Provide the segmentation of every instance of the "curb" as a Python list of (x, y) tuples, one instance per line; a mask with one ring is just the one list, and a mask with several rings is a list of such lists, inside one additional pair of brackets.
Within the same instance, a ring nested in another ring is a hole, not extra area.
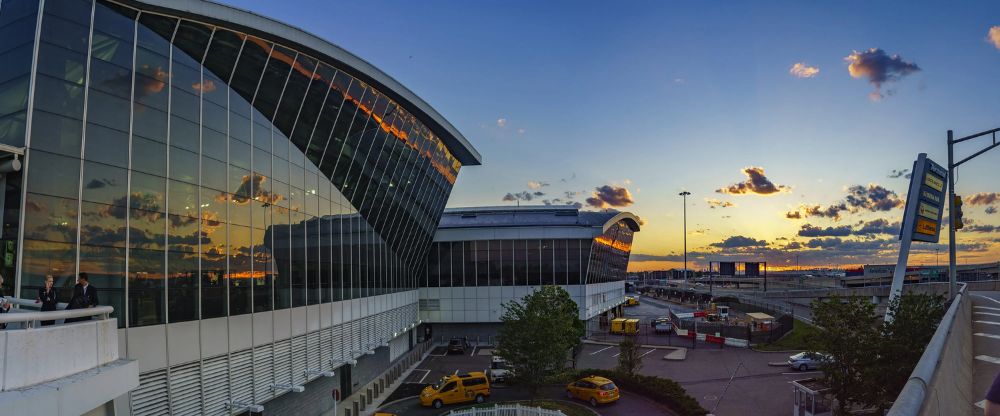
[[(537, 400), (542, 400), (556, 402), (568, 403), (573, 405), (580, 409), (584, 409), (590, 413), (595, 416), (600, 416), (602, 415), (590, 407), (574, 401), (562, 399), (552, 399), (540, 398)], [(530, 402), (530, 400), (514, 400), (510, 401), (505, 401), (491, 402), (492, 404), (501, 405), (499, 404), (513, 403), (526, 404)], [(437, 416), (446, 416), (450, 414), (452, 410), (457, 410), (467, 408), (465, 407), (460, 407), (440, 414)]]
[[(683, 347), (668, 346), (658, 345), (638, 345), (639, 348), (665, 349), (678, 350), (686, 350), (689, 348)], [(620, 344), (616, 343), (603, 341), (584, 340), (581, 342), (587, 344), (600, 345), (613, 346), (617, 346)]]

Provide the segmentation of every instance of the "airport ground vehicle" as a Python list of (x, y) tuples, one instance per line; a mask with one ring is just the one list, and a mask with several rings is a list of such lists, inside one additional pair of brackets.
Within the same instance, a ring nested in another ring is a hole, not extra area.
[(652, 325), (655, 332), (660, 333), (668, 333), (673, 331), (673, 324), (668, 317), (663, 317), (652, 320)]
[(443, 405), (468, 402), (482, 403), (491, 394), (490, 383), (484, 372), (470, 372), (468, 373), (460, 373), (446, 376), (433, 385), (425, 387), (419, 397), (421, 405), (427, 407), (441, 408)]
[(620, 398), (620, 392), (617, 386), (609, 379), (602, 377), (592, 375), (580, 379), (567, 385), (566, 390), (566, 398), (583, 400), (589, 402), (591, 406), (596, 407), (600, 404), (612, 403)]
[(633, 335), (638, 333), (639, 329), (639, 320), (632, 318), (616, 318), (611, 321), (611, 327), (610, 331), (612, 334)]
[(637, 306), (641, 303), (640, 302), (637, 298), (631, 296), (627, 296), (625, 299), (625, 306)]

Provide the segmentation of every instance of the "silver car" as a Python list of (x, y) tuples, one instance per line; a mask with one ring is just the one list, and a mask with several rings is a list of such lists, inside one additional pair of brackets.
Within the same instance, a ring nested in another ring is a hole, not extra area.
[(831, 359), (828, 355), (816, 352), (801, 352), (789, 357), (788, 363), (791, 368), (801, 371), (814, 370), (819, 368), (823, 362), (827, 362)]

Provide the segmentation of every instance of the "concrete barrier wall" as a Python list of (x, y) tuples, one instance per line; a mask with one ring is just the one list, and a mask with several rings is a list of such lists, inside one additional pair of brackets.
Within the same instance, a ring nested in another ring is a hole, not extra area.
[(119, 359), (117, 321), (113, 319), (105, 319), (70, 324), (47, 326), (38, 328), (0, 331), (0, 383), (0, 390), (8, 391), (59, 379), (92, 369)]
[(968, 298), (968, 286), (960, 293), (943, 318), (938, 328), (913, 371), (909, 380), (888, 413), (889, 416), (942, 415), (971, 416), (973, 407), (972, 376), (972, 323), (971, 302)]

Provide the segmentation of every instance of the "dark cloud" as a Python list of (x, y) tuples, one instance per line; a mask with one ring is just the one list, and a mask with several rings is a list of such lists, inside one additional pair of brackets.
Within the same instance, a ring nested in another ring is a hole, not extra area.
[(742, 172), (747, 176), (747, 180), (716, 190), (718, 193), (738, 195), (745, 194), (769, 195), (790, 190), (789, 187), (782, 185), (776, 185), (766, 177), (764, 169), (760, 167), (751, 167), (743, 168)]
[(596, 188), (591, 197), (586, 199), (586, 203), (590, 206), (601, 209), (612, 207), (625, 207), (634, 203), (632, 196), (627, 188), (609, 185), (606, 185)]
[[(848, 68), (850, 75), (854, 78), (866, 78), (868, 82), (875, 86), (875, 90), (869, 95), (874, 101), (883, 98), (882, 89), (883, 84), (897, 81), (914, 72), (921, 71), (915, 63), (905, 61), (897, 54), (889, 55), (880, 48), (872, 48), (864, 51), (855, 51), (845, 59), (849, 64)], [(891, 95), (891, 90), (886, 92)]]
[(827, 227), (825, 228), (814, 226), (810, 224), (803, 224), (797, 234), (802, 237), (834, 237), (849, 236), (852, 232), (852, 228), (849, 226)]
[(766, 240), (759, 240), (749, 237), (738, 235), (732, 236), (720, 242), (709, 244), (711, 247), (726, 248), (755, 247), (762, 247), (767, 245)]
[(882, 234), (894, 235), (899, 233), (900, 227), (900, 222), (894, 222), (890, 223), (887, 219), (877, 219), (865, 222), (863, 221), (858, 223), (858, 227), (853, 232), (853, 234), (858, 235), (866, 236)]
[(568, 201), (564, 204), (567, 205), (572, 206), (578, 209), (579, 209), (583, 207), (583, 204), (579, 202), (572, 201)]
[(960, 230), (963, 231), (968, 232), (985, 233), (989, 233), (1000, 232), (1000, 226), (988, 225), (967, 225)]
[(991, 215), (997, 213), (998, 209), (994, 206), (987, 206), (984, 212)]
[(502, 201), (518, 201), (516, 200), (525, 201), (529, 201), (533, 200), (535, 195), (528, 191), (521, 191), (523, 192), (511, 193), (507, 193), (502, 199)]
[(972, 205), (991, 205), (995, 204), (1000, 201), (1000, 193), (992, 192), (980, 192), (965, 197), (965, 203)]
[(808, 240), (805, 244), (806, 247), (813, 248), (830, 248), (835, 247), (841, 245), (844, 241), (840, 238), (834, 237), (832, 238), (815, 238)]
[(791, 212), (786, 212), (785, 217), (788, 219), (803, 219), (802, 214), (798, 211), (789, 211)]
[(824, 208), (819, 205), (804, 206), (800, 209), (804, 217), (815, 217), (830, 218), (838, 221), (841, 217), (841, 213), (848, 210), (847, 205), (844, 203), (830, 205)]
[(531, 194), (535, 197), (540, 197), (545, 195), (545, 193), (540, 191), (536, 191)]
[(887, 211), (902, 206), (903, 202), (894, 191), (889, 190), (880, 185), (874, 184), (870, 184), (866, 187), (861, 185), (856, 185), (848, 188), (848, 194), (845, 200), (852, 210), (865, 210), (874, 212), (879, 211)]
[(887, 177), (892, 178), (897, 178), (904, 177), (909, 180), (911, 176), (910, 169), (904, 169), (900, 170), (892, 169)]

